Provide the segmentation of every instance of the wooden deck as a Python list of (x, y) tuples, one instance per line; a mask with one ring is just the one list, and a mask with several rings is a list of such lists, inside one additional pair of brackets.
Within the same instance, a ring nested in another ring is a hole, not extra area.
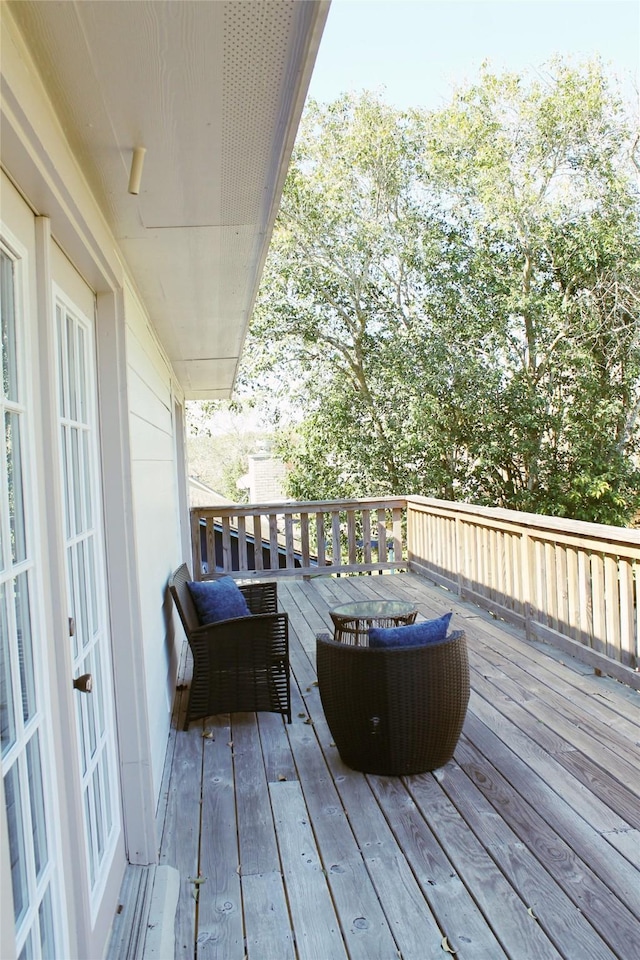
[[(452, 955), (460, 960), (636, 958), (640, 955), (640, 695), (541, 644), (528, 644), (512, 629), (415, 574), (280, 581), (279, 603), (289, 613), (293, 683), (293, 724), (271, 714), (218, 716), (181, 731), (179, 693), (159, 812), (163, 825), (160, 861), (180, 870), (181, 890), (176, 919), (176, 957), (263, 960), (424, 960)], [(329, 608), (339, 603), (374, 596), (415, 600), (425, 618), (454, 609), (452, 627), (468, 633), (473, 693), (455, 760), (436, 772), (404, 779), (357, 774), (342, 764), (323, 717), (314, 671), (315, 633), (330, 629)]]

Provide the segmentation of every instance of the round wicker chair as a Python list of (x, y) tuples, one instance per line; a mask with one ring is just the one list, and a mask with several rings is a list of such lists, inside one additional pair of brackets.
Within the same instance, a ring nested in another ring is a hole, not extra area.
[(342, 644), (321, 633), (316, 638), (317, 670), (320, 695), (326, 719), (342, 760), (351, 768), (365, 772), (388, 775), (418, 774), (439, 768), (451, 760), (463, 726), (470, 693), (468, 658), (465, 633), (460, 631), (451, 634), (445, 641), (435, 644), (378, 649)]

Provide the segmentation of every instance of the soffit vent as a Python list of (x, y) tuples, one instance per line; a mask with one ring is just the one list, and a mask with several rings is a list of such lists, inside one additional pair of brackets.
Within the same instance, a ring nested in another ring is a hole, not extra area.
[(282, 110), (282, 81), (286, 73), (286, 64), (291, 41), (295, 5), (277, 0), (260, 3), (229, 3), (225, 4), (224, 27), (223, 110), (222, 143), (222, 222), (228, 224), (257, 223), (264, 214), (265, 194), (274, 184), (265, 183), (264, 172), (272, 167), (273, 142), (279, 145), (278, 131)]

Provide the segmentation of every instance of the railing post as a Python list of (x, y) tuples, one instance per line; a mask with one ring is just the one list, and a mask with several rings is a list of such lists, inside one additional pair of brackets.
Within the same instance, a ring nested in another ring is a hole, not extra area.
[(316, 525), (317, 547), (317, 557), (318, 567), (321, 568), (325, 565), (326, 555), (325, 530), (324, 525), (324, 515), (320, 510), (316, 514)]
[(463, 569), (464, 560), (463, 543), (463, 532), (461, 519), (459, 514), (455, 514), (455, 552), (457, 567), (457, 587), (458, 597), (462, 599)]
[(332, 565), (336, 567), (341, 567), (341, 542), (340, 519), (340, 515), (338, 510), (333, 510), (331, 514), (332, 557)]
[(301, 548), (302, 566), (305, 567), (309, 566), (310, 562), (310, 549), (309, 526), (309, 516), (307, 512), (301, 512), (300, 517), (301, 543)]
[(386, 562), (387, 558), (387, 552), (386, 539), (387, 535), (386, 520), (386, 511), (383, 509), (378, 509), (377, 514), (378, 558), (378, 562)]
[(532, 634), (531, 625), (532, 617), (532, 603), (533, 585), (531, 582), (531, 556), (532, 542), (528, 531), (524, 529), (521, 535), (521, 558), (522, 578), (524, 626), (527, 640), (532, 640)]
[(363, 544), (363, 560), (365, 564), (370, 564), (372, 559), (371, 542), (371, 535), (370, 512), (368, 509), (363, 509), (362, 514)]
[[(635, 626), (636, 614), (640, 624), (640, 608), (636, 613), (634, 602), (634, 570), (631, 560), (620, 560), (620, 612), (621, 634), (621, 662), (635, 669), (636, 665), (635, 636)], [(638, 575), (638, 597), (640, 602), (640, 560), (636, 564), (636, 571)]]
[(200, 540), (200, 517), (195, 511), (191, 511), (191, 551), (192, 555), (191, 559), (192, 575), (198, 582), (201, 578), (201, 574), (202, 562)]

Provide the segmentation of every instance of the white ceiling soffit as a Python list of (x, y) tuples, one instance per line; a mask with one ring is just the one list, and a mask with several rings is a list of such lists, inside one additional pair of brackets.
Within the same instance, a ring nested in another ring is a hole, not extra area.
[[(230, 396), (317, 50), (329, 7), (328, 0), (72, 0), (20, 0), (10, 5), (45, 83), (72, 148), (119, 243), (156, 330), (189, 400)], [(133, 148), (146, 147), (139, 196), (128, 194)]]

